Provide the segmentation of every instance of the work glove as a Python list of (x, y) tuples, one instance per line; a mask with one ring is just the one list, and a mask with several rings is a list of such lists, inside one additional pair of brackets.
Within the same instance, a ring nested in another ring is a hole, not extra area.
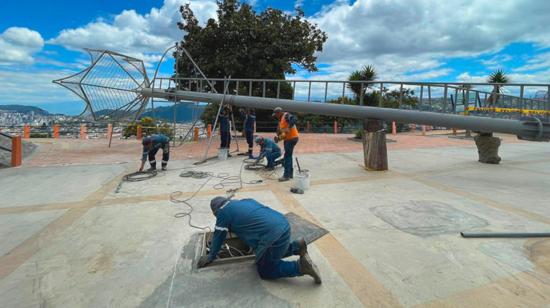
[(201, 256), (196, 267), (201, 268), (205, 267), (213, 261), (210, 261), (208, 257), (208, 256)]

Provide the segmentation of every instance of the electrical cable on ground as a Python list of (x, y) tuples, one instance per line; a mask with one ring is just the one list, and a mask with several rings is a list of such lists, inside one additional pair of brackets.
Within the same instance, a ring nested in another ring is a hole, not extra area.
[(153, 170), (149, 171), (141, 171), (135, 172), (128, 174), (123, 177), (123, 181), (128, 182), (137, 182), (147, 180), (157, 176), (157, 172), (156, 170)]
[(170, 201), (175, 204), (184, 204), (190, 209), (187, 211), (175, 213), (174, 217), (179, 218), (189, 217), (188, 224), (191, 227), (196, 229), (212, 231), (210, 227), (203, 227), (192, 224), (192, 213), (194, 209), (190, 202), (212, 179), (219, 179), (220, 181), (212, 186), (212, 189), (221, 190), (229, 186), (238, 184), (239, 187), (227, 190), (226, 192), (230, 198), (234, 196), (237, 191), (243, 188), (243, 184), (258, 184), (264, 182), (261, 180), (256, 180), (243, 183), (242, 176), (243, 167), (245, 165), (243, 161), (240, 168), (239, 175), (232, 176), (227, 173), (220, 173), (216, 174), (209, 172), (190, 170), (181, 172), (180, 177), (199, 179), (206, 179), (194, 193), (189, 197), (185, 199), (178, 199), (179, 196), (183, 195), (183, 192), (179, 191), (172, 192), (170, 195)]

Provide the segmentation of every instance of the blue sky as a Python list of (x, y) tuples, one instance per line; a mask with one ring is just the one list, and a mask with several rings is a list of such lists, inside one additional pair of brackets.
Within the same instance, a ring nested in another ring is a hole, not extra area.
[[(271, 6), (290, 12), (297, 4), (304, 9), (307, 18), (327, 33), (329, 38), (322, 53), (318, 55), (319, 71), (315, 73), (300, 71), (293, 78), (330, 79), (345, 79), (350, 72), (366, 64), (375, 65), (380, 79), (390, 80), (441, 81), (483, 81), (491, 71), (504, 68), (514, 83), (550, 83), (550, 27), (546, 26), (550, 16), (550, 1), (520, 0), (457, 0), (449, 1), (427, 0), (368, 0), (346, 1), (313, 0), (283, 1), (248, 0), (259, 11)], [(84, 68), (89, 58), (81, 50), (85, 47), (110, 49), (142, 58), (151, 71), (163, 50), (183, 36), (176, 26), (179, 5), (189, 2), (201, 22), (215, 15), (215, 0), (155, 0), (115, 1), (101, 0), (79, 1), (58, 0), (46, 1), (21, 1), (3, 0), (0, 6), (0, 104), (22, 104), (35, 105), (53, 112), (76, 114), (83, 110), (83, 104), (71, 93), (51, 83), (53, 79), (60, 78)], [(168, 62), (160, 73), (169, 74), (171, 66)]]

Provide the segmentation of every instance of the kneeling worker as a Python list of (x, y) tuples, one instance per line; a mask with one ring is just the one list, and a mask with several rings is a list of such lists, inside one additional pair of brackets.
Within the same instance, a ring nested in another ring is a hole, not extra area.
[(169, 151), (170, 147), (169, 143), (170, 139), (166, 135), (160, 134), (156, 134), (143, 138), (142, 143), (143, 147), (143, 151), (141, 165), (139, 171), (142, 172), (147, 158), (149, 159), (150, 167), (149, 171), (153, 171), (156, 170), (156, 160), (155, 156), (159, 149), (162, 149), (162, 170), (165, 172), (169, 158)]
[(267, 164), (266, 168), (269, 170), (273, 170), (275, 165), (275, 160), (281, 156), (281, 150), (277, 144), (273, 140), (266, 138), (260, 136), (256, 138), (256, 143), (261, 147), (260, 154), (256, 161), (257, 163), (265, 157), (267, 160)]
[[(273, 279), (306, 275), (312, 276), (319, 285), (322, 281), (317, 267), (312, 261), (307, 252), (307, 247), (304, 240), (290, 242), (291, 234), (290, 226), (285, 216), (280, 213), (265, 206), (253, 199), (231, 200), (224, 197), (217, 197), (211, 200), (211, 209), (216, 218), (216, 224), (209, 255), (201, 257), (197, 266), (203, 267), (215, 260), (227, 235), (227, 232), (235, 233), (244, 243), (254, 250), (256, 257), (256, 267), (261, 279)], [(282, 259), (292, 255), (300, 255), (299, 261), (283, 261)]]

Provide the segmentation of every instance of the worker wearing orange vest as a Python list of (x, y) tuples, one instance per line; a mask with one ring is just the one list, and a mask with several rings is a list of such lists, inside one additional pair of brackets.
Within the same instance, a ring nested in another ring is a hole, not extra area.
[(274, 139), (274, 141), (284, 140), (284, 172), (283, 177), (279, 178), (279, 182), (287, 181), (293, 177), (293, 152), (294, 148), (298, 142), (299, 138), (299, 134), (296, 125), (296, 117), (287, 112), (284, 112), (281, 107), (276, 107), (273, 112), (273, 116), (279, 120), (279, 124), (277, 130), (277, 135)]

